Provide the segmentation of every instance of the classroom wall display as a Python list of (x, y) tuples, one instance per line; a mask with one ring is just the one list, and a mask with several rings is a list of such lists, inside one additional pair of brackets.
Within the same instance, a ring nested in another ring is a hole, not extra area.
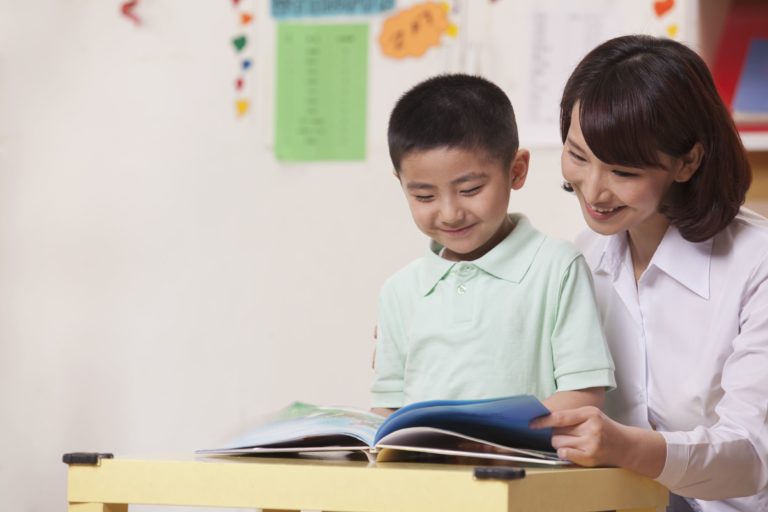
[(244, 117), (248, 112), (252, 102), (248, 94), (245, 93), (246, 77), (248, 73), (252, 68), (252, 58), (248, 55), (254, 55), (255, 51), (252, 47), (256, 40), (249, 46), (249, 39), (247, 31), (252, 25), (254, 18), (254, 13), (242, 7), (240, 0), (233, 0), (233, 6), (236, 17), (236, 22), (237, 30), (231, 41), (235, 51), (238, 62), (236, 77), (234, 81), (235, 93), (235, 112), (238, 117)]
[(401, 11), (384, 21), (378, 40), (382, 52), (385, 56), (399, 59), (407, 57), (418, 57), (422, 55), (431, 47), (438, 46), (444, 33), (455, 38), (458, 32), (458, 26), (449, 20), (448, 14), (451, 8), (447, 3), (426, 2)]
[[(609, 0), (584, 0), (577, 2), (561, 2), (554, 0), (542, 0), (535, 2), (496, 2), (485, 5), (484, 22), (470, 26), (468, 38), (476, 50), (479, 71), (496, 81), (508, 92), (515, 108), (520, 131), (521, 144), (531, 147), (555, 147), (561, 145), (559, 129), (559, 99), (567, 77), (581, 58), (599, 43), (616, 36), (633, 33), (643, 33), (661, 37), (670, 37), (687, 43), (696, 42), (698, 2), (694, 0), (675, 0), (631, 2), (616, 2)], [(515, 19), (514, 30), (509, 25)]]
[(132, 22), (136, 25), (141, 25), (141, 19), (136, 11), (139, 0), (129, 0), (122, 3), (120, 9), (123, 16)]
[(366, 156), (367, 83), (368, 67), (368, 24), (325, 24), (279, 23), (277, 39), (278, 64), (277, 69), (276, 138), (275, 151), (277, 159), (291, 161), (364, 160)]
[(395, 0), (272, 0), (270, 4), (272, 16), (277, 19), (329, 16), (344, 16), (367, 15), (384, 12), (394, 8)]

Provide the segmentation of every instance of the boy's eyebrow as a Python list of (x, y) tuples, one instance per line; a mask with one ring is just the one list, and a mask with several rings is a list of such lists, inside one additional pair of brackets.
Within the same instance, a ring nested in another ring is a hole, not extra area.
[[(483, 172), (475, 172), (473, 171), (459, 177), (451, 181), (451, 185), (457, 185), (471, 181), (486, 178), (487, 174)], [(433, 189), (437, 186), (428, 183), (420, 182), (410, 182), (405, 186), (409, 190), (416, 190)]]

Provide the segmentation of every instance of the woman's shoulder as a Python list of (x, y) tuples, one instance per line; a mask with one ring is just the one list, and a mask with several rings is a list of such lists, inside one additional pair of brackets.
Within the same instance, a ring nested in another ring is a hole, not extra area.
[(716, 235), (715, 240), (716, 244), (728, 246), (731, 251), (739, 252), (743, 251), (757, 255), (754, 253), (764, 254), (768, 253), (768, 219), (757, 213), (746, 208), (742, 208), (732, 222), (721, 232)]
[(585, 229), (577, 235), (574, 240), (574, 244), (578, 251), (582, 253), (592, 268), (594, 265), (602, 254), (610, 237), (599, 234), (589, 229)]

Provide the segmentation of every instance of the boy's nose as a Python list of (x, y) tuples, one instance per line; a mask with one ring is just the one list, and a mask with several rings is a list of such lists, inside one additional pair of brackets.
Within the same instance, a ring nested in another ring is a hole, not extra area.
[(441, 204), (439, 213), (441, 222), (448, 225), (453, 225), (460, 224), (463, 219), (463, 210), (453, 201), (443, 201)]

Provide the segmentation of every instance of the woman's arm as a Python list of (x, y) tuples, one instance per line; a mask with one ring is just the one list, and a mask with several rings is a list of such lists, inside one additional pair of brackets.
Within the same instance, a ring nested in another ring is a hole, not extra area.
[(666, 458), (666, 443), (661, 434), (650, 430), (622, 425), (610, 419), (595, 406), (586, 406), (574, 409), (554, 411), (551, 415), (536, 420), (530, 425), (535, 428), (543, 428), (550, 427), (554, 429), (552, 443), (559, 457), (583, 466), (614, 466), (626, 468), (648, 477), (654, 478), (658, 477), (664, 466)]
[(599, 408), (603, 403), (605, 395), (605, 388), (601, 387), (595, 387), (586, 389), (567, 391), (560, 391), (551, 395), (542, 402), (551, 411), (556, 411), (576, 408), (589, 405)]

